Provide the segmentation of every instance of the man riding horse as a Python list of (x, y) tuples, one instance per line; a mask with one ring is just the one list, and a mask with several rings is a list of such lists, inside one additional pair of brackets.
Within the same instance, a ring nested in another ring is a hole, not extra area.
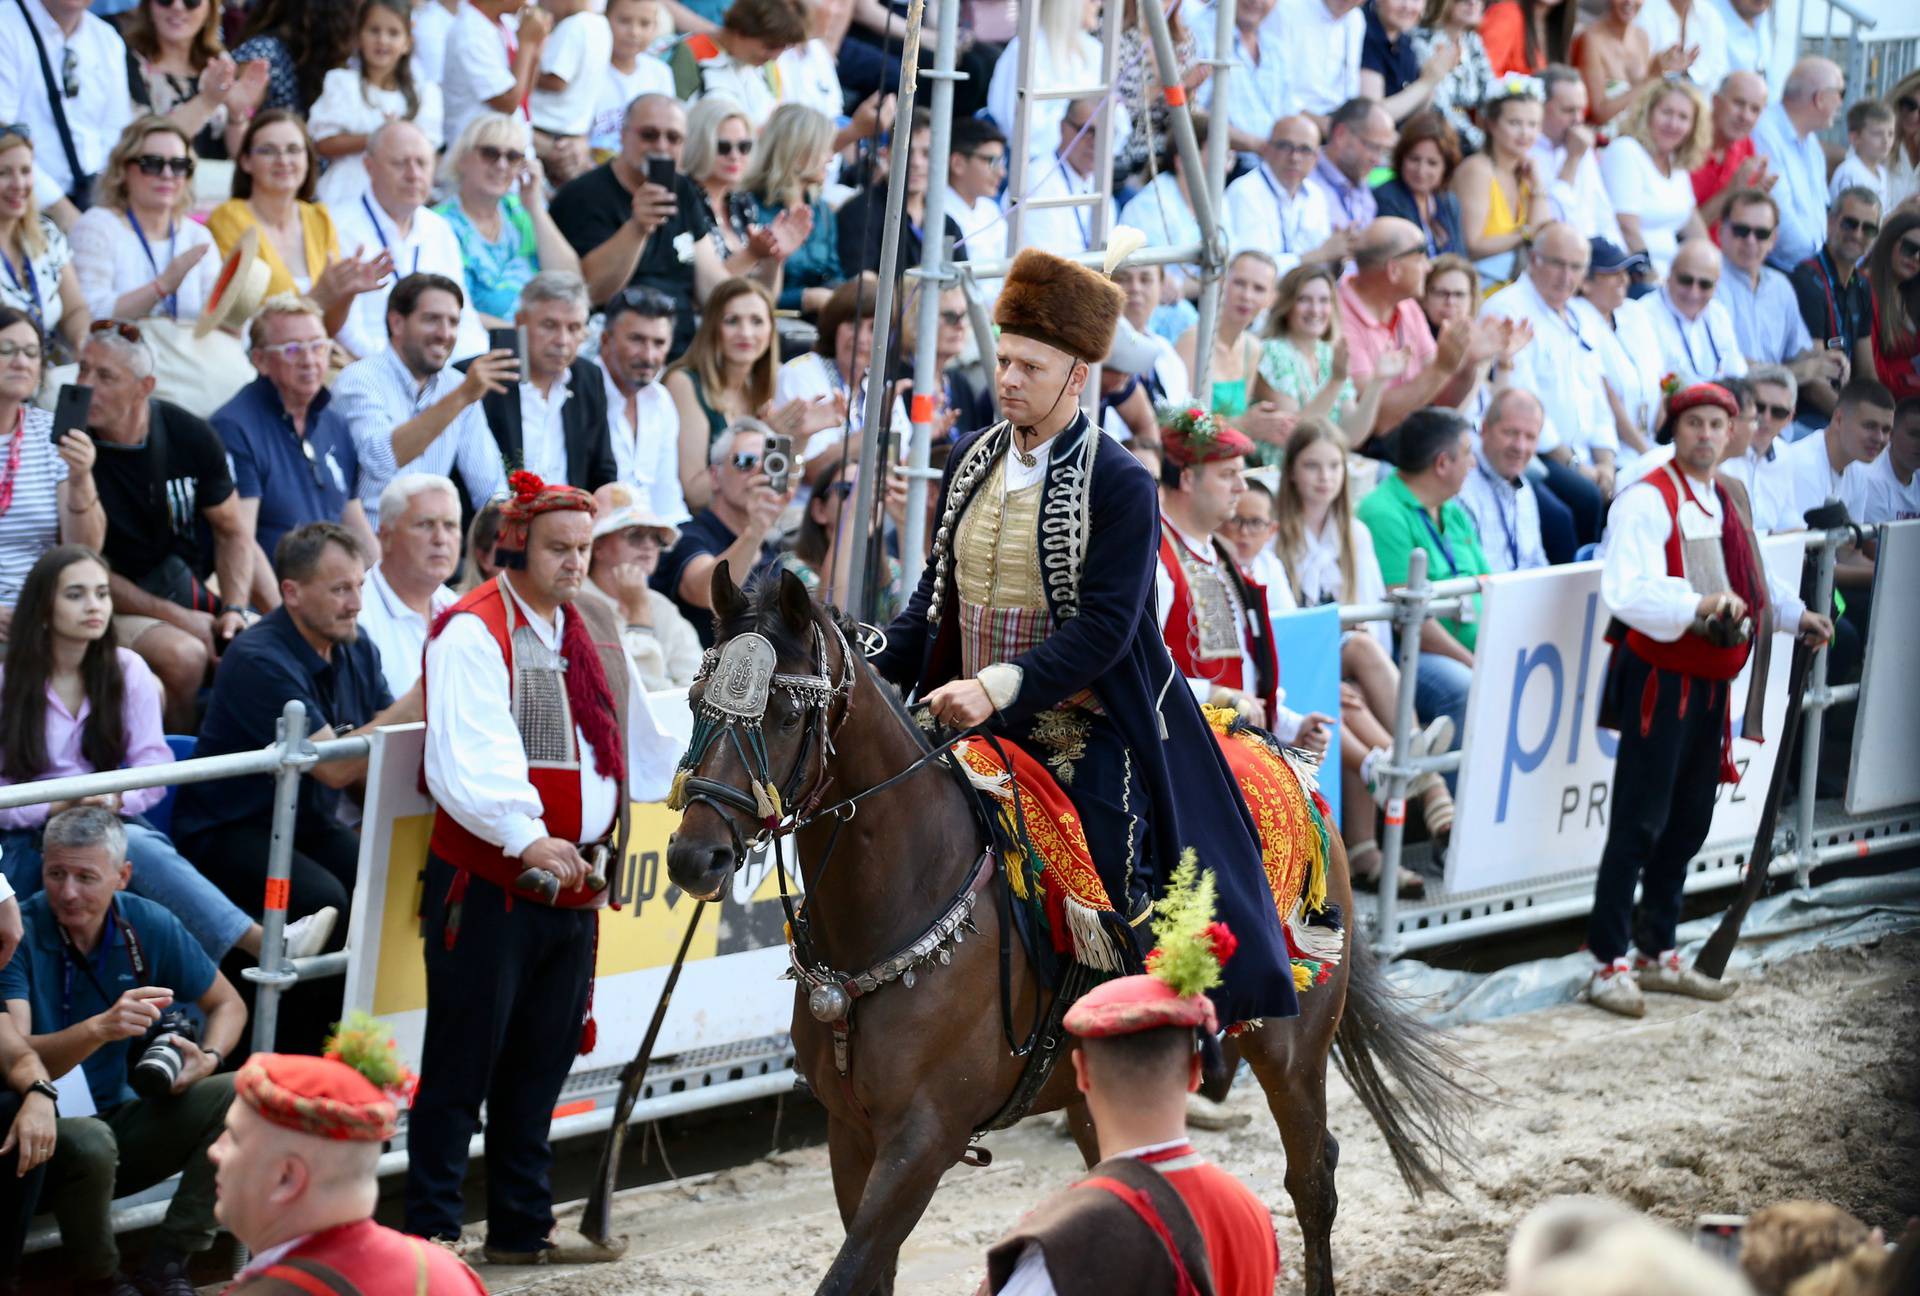
[(1298, 1013), (1286, 942), (1266, 879), (1254, 824), (1193, 692), (1177, 677), (1153, 611), (1160, 535), (1156, 482), (1122, 445), (1098, 431), (1078, 406), (1090, 370), (1110, 349), (1125, 296), (1103, 275), (1037, 249), (1026, 249), (1013, 264), (996, 304), (998, 388), (1005, 420), (959, 441), (943, 479), (939, 527), (920, 584), (872, 665), (885, 677), (920, 696), (936, 719), (957, 729), (988, 723), (1050, 767), (1076, 810), (1112, 907), (1111, 938), (1137, 960), (1150, 908), (1183, 850), (1191, 848), (1218, 879), (1220, 915), (1240, 938), (1240, 952), (1214, 996), (1223, 1025)]

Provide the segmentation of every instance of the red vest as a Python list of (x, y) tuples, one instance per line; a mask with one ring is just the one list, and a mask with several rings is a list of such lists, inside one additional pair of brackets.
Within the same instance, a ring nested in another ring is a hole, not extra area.
[(249, 1293), (283, 1292), (291, 1288), (311, 1296), (377, 1296), (381, 1293), (402, 1292), (424, 1296), (486, 1296), (486, 1288), (475, 1272), (449, 1251), (428, 1241), (381, 1226), (369, 1219), (326, 1230), (308, 1237), (277, 1262), (227, 1288), (224, 1296), (245, 1296)]
[[(526, 867), (520, 860), (505, 855), (500, 847), (471, 833), (443, 808), (436, 807), (430, 843), (432, 853), (457, 868), (491, 882), (513, 895), (512, 886)], [(580, 766), (582, 756), (576, 734), (568, 733), (571, 764), (529, 764), (529, 780), (541, 799), (543, 820), (549, 835), (568, 841), (579, 842), (581, 829)], [(478, 617), (487, 628), (502, 653), (511, 692), (514, 678), (513, 625), (522, 620), (518, 609), (505, 594), (498, 579), (476, 587), (445, 612), (436, 624), (436, 632), (455, 616), (467, 613)], [(590, 908), (604, 902), (606, 893), (581, 887), (561, 892), (554, 905), (561, 908)], [(432, 706), (426, 695), (426, 674), (422, 672), (423, 703)], [(566, 615), (579, 615), (577, 609), (569, 608)]]
[[(1159, 557), (1173, 584), (1172, 606), (1165, 613), (1163, 636), (1176, 669), (1185, 677), (1209, 680), (1220, 687), (1241, 691), (1257, 697), (1267, 709), (1269, 725), (1274, 721), (1279, 671), (1264, 587), (1250, 581), (1216, 543), (1212, 556), (1224, 580), (1237, 591), (1245, 606), (1240, 611), (1251, 619), (1243, 623), (1237, 616), (1233, 626), (1234, 650), (1231, 655), (1201, 659), (1198, 614), (1179, 550), (1193, 551), (1163, 521)], [(1259, 679), (1246, 681), (1244, 657), (1251, 656)]]
[[(1638, 656), (1660, 670), (1712, 680), (1733, 680), (1745, 665), (1752, 648), (1751, 641), (1732, 647), (1718, 647), (1699, 635), (1686, 632), (1673, 642), (1659, 642), (1629, 627), (1625, 643)], [(1668, 576), (1687, 579), (1679, 514), (1682, 500), (1696, 501), (1692, 486), (1686, 483), (1678, 470), (1662, 469), (1642, 479), (1646, 484), (1659, 491), (1668, 511), (1670, 530), (1665, 549)], [(1722, 552), (1727, 552), (1729, 529), (1743, 525), (1725, 489), (1715, 486), (1720, 511)], [(1755, 599), (1748, 599), (1756, 634), (1769, 633), (1762, 623), (1762, 608)]]

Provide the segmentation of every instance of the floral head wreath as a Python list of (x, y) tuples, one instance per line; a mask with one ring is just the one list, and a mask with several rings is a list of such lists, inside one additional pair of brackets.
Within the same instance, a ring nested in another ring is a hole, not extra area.
[(1546, 101), (1543, 83), (1539, 78), (1517, 72), (1510, 72), (1494, 80), (1483, 98), (1481, 107), (1485, 108), (1510, 99), (1520, 98), (1540, 102)]

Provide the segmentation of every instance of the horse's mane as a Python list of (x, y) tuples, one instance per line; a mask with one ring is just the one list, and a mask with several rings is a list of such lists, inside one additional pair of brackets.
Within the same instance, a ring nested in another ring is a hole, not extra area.
[[(723, 642), (741, 633), (758, 632), (772, 643), (780, 659), (811, 663), (813, 646), (809, 638), (788, 626), (780, 605), (780, 571), (765, 568), (752, 577), (743, 591), (742, 607), (716, 628), (716, 642)], [(922, 752), (931, 750), (925, 733), (906, 708), (896, 687), (878, 675), (859, 649), (862, 633), (858, 622), (839, 608), (821, 603), (809, 594), (809, 612), (816, 624), (836, 626), (853, 652), (857, 670), (866, 676)]]

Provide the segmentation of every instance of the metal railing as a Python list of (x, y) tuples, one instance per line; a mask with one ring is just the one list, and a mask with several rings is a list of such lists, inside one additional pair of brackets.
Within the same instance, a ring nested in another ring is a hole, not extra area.
[[(1460, 769), (1466, 750), (1463, 744), (1450, 752), (1414, 759), (1409, 746), (1417, 728), (1414, 701), (1420, 651), (1419, 628), (1430, 617), (1457, 616), (1463, 605), (1479, 593), (1484, 577), (1463, 577), (1435, 583), (1427, 579), (1427, 553), (1417, 549), (1410, 554), (1408, 580), (1384, 602), (1341, 606), (1341, 626), (1346, 630), (1377, 621), (1390, 621), (1395, 631), (1399, 679), (1389, 759), (1375, 764), (1375, 776), (1384, 779), (1385, 810), (1373, 939), (1376, 952), (1387, 959), (1406, 953), (1408, 946), (1399, 929), (1399, 874), (1405, 862), (1405, 812), (1407, 789), (1424, 772), (1451, 773)], [(1829, 648), (1821, 648), (1814, 657), (1805, 698), (1799, 789), (1790, 826), (1778, 830), (1771, 872), (1793, 872), (1798, 885), (1806, 886), (1815, 867), (1867, 853), (1860, 841), (1825, 847), (1817, 846), (1815, 786), (1826, 710), (1858, 701), (1860, 684), (1828, 685)], [(1816, 609), (1832, 606), (1838, 551), (1854, 536), (1850, 528), (1805, 533), (1804, 544), (1817, 569)], [(1584, 914), (1591, 904), (1591, 885), (1583, 893), (1525, 910), (1528, 925)], [(1874, 850), (1891, 850), (1920, 842), (1920, 833), (1898, 832), (1873, 839)], [(1459, 939), (1519, 924), (1489, 921), (1472, 930), (1464, 923), (1458, 931)], [(1690, 880), (1689, 890), (1713, 884)]]

